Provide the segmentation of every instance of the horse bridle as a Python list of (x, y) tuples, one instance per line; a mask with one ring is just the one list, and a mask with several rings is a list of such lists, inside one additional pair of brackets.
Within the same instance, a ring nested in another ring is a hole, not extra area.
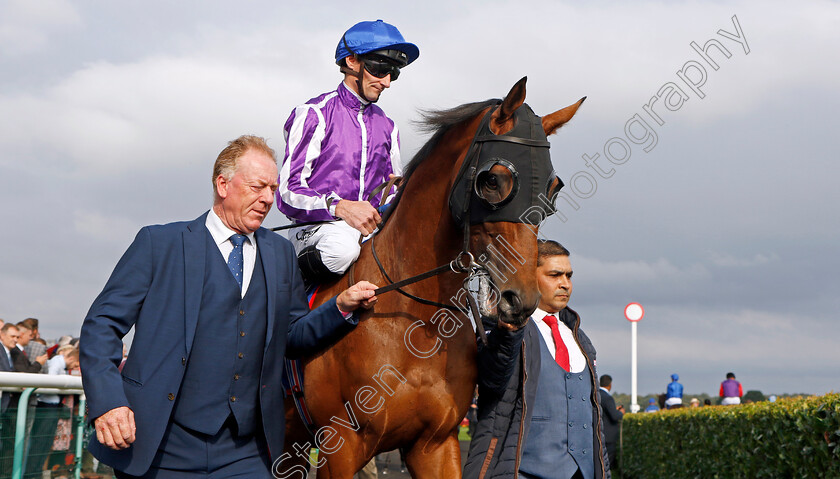
[[(459, 193), (464, 194), (462, 206), (456, 211), (452, 211), (454, 219), (461, 224), (463, 231), (463, 248), (452, 261), (420, 274), (395, 282), (389, 276), (376, 252), (375, 245), (376, 234), (370, 240), (372, 254), (379, 269), (389, 284), (374, 291), (375, 295), (395, 290), (416, 302), (466, 314), (465, 310), (460, 307), (428, 300), (404, 291), (402, 287), (450, 271), (457, 274), (470, 274), (464, 281), (465, 286), (477, 275), (488, 273), (486, 267), (476, 262), (474, 257), (469, 250), (472, 198), (476, 190), (475, 186), (481, 155), (482, 145), (491, 142), (500, 142), (531, 147), (550, 148), (550, 143), (546, 140), (519, 137), (506, 134), (497, 136), (489, 128), (489, 123), (493, 113), (500, 107), (498, 103), (485, 114), (472, 140), (466, 157), (450, 192), (450, 211), (457, 202), (453, 200), (453, 196)], [(488, 344), (476, 300), (466, 287), (469, 308), (475, 321), (477, 334), (483, 343)], [(353, 269), (351, 268), (349, 278), (351, 286), (353, 283)], [(511, 195), (515, 195), (519, 184), (515, 184)], [(503, 205), (497, 208), (491, 205), (490, 209), (497, 210), (508, 206)], [(466, 184), (462, 191), (458, 191), (460, 184)], [(514, 221), (523, 223), (521, 215)], [(485, 133), (485, 129), (490, 133)]]

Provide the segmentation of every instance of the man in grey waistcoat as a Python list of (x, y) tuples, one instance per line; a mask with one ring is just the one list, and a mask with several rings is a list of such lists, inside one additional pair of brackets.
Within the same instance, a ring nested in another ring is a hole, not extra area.
[(467, 479), (513, 478), (534, 479), (600, 479), (610, 477), (599, 399), (594, 346), (580, 328), (580, 316), (567, 306), (572, 290), (572, 271), (568, 250), (555, 241), (540, 239), (538, 249), (537, 278), (541, 296), (539, 306), (526, 324), (518, 328), (508, 323), (484, 321), (488, 332), (488, 346), (479, 345), (478, 358), (479, 386), (477, 431), (471, 442), (464, 474)]

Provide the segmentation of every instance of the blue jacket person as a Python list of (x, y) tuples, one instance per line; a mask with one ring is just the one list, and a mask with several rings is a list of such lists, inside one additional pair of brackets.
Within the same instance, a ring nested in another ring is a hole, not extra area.
[[(271, 457), (283, 450), (284, 422), (281, 382), (283, 356), (295, 357), (313, 353), (353, 329), (358, 320), (353, 311), (359, 307), (369, 308), (376, 300), (372, 283), (360, 282), (310, 313), (292, 245), (285, 239), (260, 227), (273, 203), (278, 174), (274, 152), (260, 137), (244, 136), (232, 141), (219, 155), (212, 171), (215, 197), (212, 209), (193, 221), (144, 227), (124, 254), (85, 318), (81, 334), (81, 364), (89, 416), (97, 431), (88, 448), (96, 457), (115, 468), (119, 477), (270, 477)], [(131, 351), (121, 373), (122, 339), (133, 326), (135, 330)]]

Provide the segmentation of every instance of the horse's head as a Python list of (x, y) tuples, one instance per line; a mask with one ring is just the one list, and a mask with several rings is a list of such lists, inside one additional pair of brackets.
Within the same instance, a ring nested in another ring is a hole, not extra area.
[(469, 232), (469, 250), (477, 263), (488, 273), (492, 284), (481, 284), (485, 292), (481, 313), (517, 327), (523, 325), (538, 306), (540, 297), (536, 279), (537, 256), (537, 232), (540, 222), (553, 213), (555, 196), (563, 185), (552, 168), (547, 137), (572, 118), (585, 98), (570, 106), (540, 118), (524, 103), (526, 77), (515, 84), (501, 104), (485, 113), (450, 193), (449, 206), (456, 223)]

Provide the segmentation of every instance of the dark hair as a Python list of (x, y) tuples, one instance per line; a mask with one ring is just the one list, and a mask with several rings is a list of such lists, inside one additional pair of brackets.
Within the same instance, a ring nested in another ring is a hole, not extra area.
[(600, 376), (600, 386), (602, 387), (606, 387), (611, 386), (612, 379), (610, 375), (605, 375)]
[(16, 325), (19, 330), (21, 329), (25, 329), (29, 331), (32, 331), (32, 329), (25, 321), (21, 321)]
[(542, 264), (544, 258), (554, 256), (570, 256), (570, 252), (558, 242), (553, 240), (548, 240), (538, 239), (538, 266)]
[(730, 372), (728, 372), (726, 376), (727, 379), (735, 379), (735, 377), (734, 373)]
[(24, 323), (28, 329), (33, 330), (38, 330), (39, 326), (39, 320), (35, 318), (30, 318), (23, 319), (22, 323)]

